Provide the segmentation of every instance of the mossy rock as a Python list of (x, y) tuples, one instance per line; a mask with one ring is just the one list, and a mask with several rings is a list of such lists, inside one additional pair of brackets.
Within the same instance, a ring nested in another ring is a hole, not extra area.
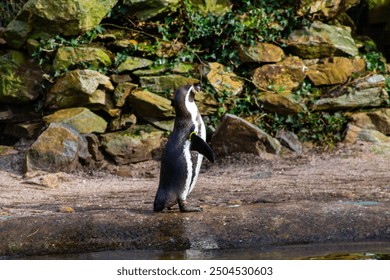
[(25, 43), (28, 38), (34, 38), (41, 37), (49, 38), (58, 35), (70, 36), (74, 35), (78, 35), (98, 25), (101, 21), (117, 3), (119, 0), (58, 0), (54, 1), (50, 0), (29, 0), (23, 7), (15, 19), (8, 24), (5, 36), (6, 40), (11, 47), (15, 48), (19, 48)]
[(101, 48), (91, 47), (60, 47), (57, 51), (53, 64), (53, 68), (55, 71), (60, 70), (68, 69), (72, 67), (80, 64), (85, 63), (96, 68), (107, 67), (111, 65), (111, 60), (109, 55), (106, 50)]
[(62, 123), (69, 124), (79, 132), (85, 134), (95, 132), (100, 133), (104, 133), (107, 127), (107, 123), (104, 119), (90, 111), (89, 109), (80, 107), (72, 108), (59, 110), (52, 114), (43, 118), (46, 123)]
[(38, 98), (40, 94), (40, 90), (39, 85), (42, 80), (42, 71), (37, 64), (27, 58), (22, 52), (12, 50), (0, 57), (0, 102), (21, 104), (30, 102)]

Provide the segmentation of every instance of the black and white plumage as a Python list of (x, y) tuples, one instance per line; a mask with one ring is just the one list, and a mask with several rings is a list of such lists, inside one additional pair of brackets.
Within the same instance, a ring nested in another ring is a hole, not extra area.
[(195, 103), (195, 95), (200, 89), (200, 85), (187, 85), (178, 89), (175, 93), (174, 105), (176, 116), (173, 131), (165, 147), (161, 162), (160, 176), (160, 180), (154, 203), (154, 212), (161, 212), (166, 208), (170, 209), (174, 205), (178, 203), (181, 212), (201, 211), (201, 208), (191, 208), (187, 206), (186, 199), (195, 186), (198, 176), (204, 155), (213, 163), (215, 159), (214, 154), (210, 146), (205, 142), (206, 138), (206, 131), (205, 126), (197, 107)]

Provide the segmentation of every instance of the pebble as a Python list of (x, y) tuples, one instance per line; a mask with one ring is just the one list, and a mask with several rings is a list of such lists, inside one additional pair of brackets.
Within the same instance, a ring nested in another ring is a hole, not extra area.
[(63, 213), (72, 213), (76, 211), (71, 207), (69, 206), (63, 206), (59, 208), (58, 211), (58, 212)]

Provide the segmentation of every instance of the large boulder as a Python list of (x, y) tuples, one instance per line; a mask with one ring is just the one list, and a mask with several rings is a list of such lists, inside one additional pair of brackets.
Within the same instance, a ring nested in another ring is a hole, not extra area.
[(197, 79), (174, 74), (169, 75), (157, 76), (148, 76), (140, 77), (140, 83), (142, 87), (152, 92), (157, 93), (173, 93), (179, 88), (185, 85), (190, 84), (198, 83), (200, 81)]
[(372, 142), (377, 144), (386, 143), (390, 143), (390, 137), (388, 137), (382, 133), (374, 129), (363, 128), (356, 126), (352, 124), (348, 124), (347, 127), (345, 140), (343, 140), (347, 143), (351, 143), (352, 144), (358, 142), (356, 141)]
[(116, 87), (113, 96), (114, 102), (116, 107), (123, 107), (125, 104), (127, 99), (131, 92), (135, 90), (137, 86), (139, 85), (128, 82), (120, 82)]
[(203, 75), (205, 76), (211, 85), (212, 85), (216, 92), (220, 94), (225, 93), (229, 93), (233, 95), (239, 95), (243, 90), (244, 84), (243, 80), (239, 79), (233, 72), (226, 70), (225, 66), (219, 63), (215, 62), (210, 62), (206, 64), (208, 65), (203, 65), (202, 68)]
[(350, 59), (345, 57), (334, 57), (330, 58), (326, 58), (320, 63), (312, 65), (308, 67), (307, 75), (309, 79), (313, 82), (315, 86), (328, 85), (332, 85), (339, 84), (347, 82), (350, 77), (354, 74), (362, 73), (365, 69), (365, 63), (363, 59), (359, 58)]
[(261, 92), (257, 98), (261, 104), (262, 108), (269, 112), (275, 112), (279, 114), (285, 115), (292, 114), (296, 114), (303, 111), (306, 107), (304, 103), (298, 98), (291, 93), (283, 93), (265, 92)]
[(220, 105), (216, 100), (214, 95), (204, 92), (200, 91), (202, 92), (198, 92), (195, 96), (195, 101), (197, 105), (199, 111), (202, 116), (212, 115), (216, 113), (217, 112)]
[(245, 120), (236, 116), (227, 113), (222, 119), (220, 124), (214, 133), (211, 140), (211, 144), (216, 155), (223, 156), (229, 155), (233, 153), (249, 153), (259, 155), (264, 152), (279, 154), (282, 145), (278, 141), (256, 126)]
[(53, 68), (55, 71), (69, 69), (70, 67), (85, 63), (96, 68), (107, 67), (111, 65), (111, 60), (109, 55), (107, 51), (101, 48), (93, 47), (60, 47), (57, 51), (53, 64)]
[(276, 133), (275, 137), (279, 140), (282, 145), (299, 154), (303, 153), (302, 152), (302, 144), (299, 140), (298, 136), (294, 133), (290, 131), (284, 130), (286, 129), (281, 129)]
[(47, 94), (46, 105), (51, 109), (67, 108), (72, 107), (86, 106), (90, 107), (97, 106), (106, 106), (110, 101), (105, 91), (113, 91), (114, 88), (110, 81), (110, 78), (94, 70), (75, 70), (68, 72), (58, 79), (54, 85)]
[(354, 40), (351, 35), (351, 28), (344, 26), (333, 26), (321, 22), (315, 21), (308, 27), (293, 31), (288, 37), (287, 44), (291, 52), (299, 57), (308, 59), (338, 56), (354, 56), (358, 55), (358, 48)]
[(189, 2), (192, 8), (195, 11), (204, 15), (205, 16), (208, 14), (212, 14), (218, 16), (219, 16), (223, 15), (231, 10), (232, 5), (230, 1), (228, 0), (190, 0), (187, 2)]
[(132, 71), (138, 69), (147, 67), (152, 65), (154, 61), (144, 58), (129, 56), (118, 66), (117, 71), (119, 73), (126, 71)]
[(284, 52), (280, 47), (273, 44), (267, 43), (263, 43), (259, 42), (252, 46), (240, 45), (238, 49), (239, 53), (240, 60), (243, 62), (255, 62), (260, 63), (265, 62), (263, 63), (277, 62), (281, 61), (285, 56)]
[(107, 127), (107, 123), (104, 119), (90, 111), (89, 109), (81, 107), (72, 108), (59, 110), (52, 114), (43, 118), (46, 123), (60, 123), (69, 124), (79, 132), (85, 134), (94, 132), (99, 133), (104, 133)]
[(139, 20), (143, 21), (154, 18), (162, 17), (177, 10), (180, 5), (180, 0), (124, 0), (122, 6), (127, 9), (129, 16), (135, 16)]
[(378, 107), (386, 103), (389, 98), (388, 94), (385, 89), (385, 77), (380, 74), (376, 74), (365, 78), (359, 79), (353, 83), (349, 87), (341, 88), (335, 97), (330, 97), (322, 98), (314, 102), (313, 107), (314, 110), (341, 110), (361, 108), (368, 107)]
[(146, 90), (136, 90), (130, 93), (128, 100), (130, 104), (133, 108), (138, 116), (140, 116), (145, 119), (150, 119), (148, 118), (157, 119), (163, 119), (169, 118), (174, 116), (174, 111), (170, 100)]
[(282, 61), (275, 64), (267, 64), (255, 69), (252, 79), (256, 87), (263, 91), (270, 91), (278, 93), (290, 93), (291, 91), (299, 86), (306, 76), (306, 70), (307, 68), (301, 59), (297, 57), (288, 57)]
[(137, 117), (133, 114), (123, 114), (111, 120), (109, 127), (110, 131), (115, 131), (124, 130), (129, 128), (133, 125), (137, 123)]
[(60, 171), (69, 172), (75, 171), (80, 165), (80, 160), (84, 161), (90, 158), (90, 155), (88, 151), (88, 144), (85, 138), (78, 133), (72, 126), (66, 124), (52, 123), (37, 139), (31, 146), (29, 150), (27, 151), (25, 161), (25, 173), (33, 171), (42, 170), (50, 172), (56, 172)]
[(383, 109), (372, 110), (364, 112), (352, 113), (350, 116), (351, 122), (352, 124), (361, 128), (376, 130), (386, 135), (390, 135), (390, 108), (381, 108)]
[(9, 103), (18, 103), (16, 104), (26, 103), (37, 99), (40, 94), (40, 88), (39, 86), (42, 80), (42, 75), (43, 73), (36, 63), (30, 60), (21, 52), (11, 50), (0, 57), (0, 102)]
[(149, 160), (160, 156), (163, 137), (164, 132), (156, 129), (149, 125), (145, 125), (141, 126), (133, 126), (127, 130), (103, 134), (101, 137), (101, 145), (105, 152), (112, 157), (117, 164), (121, 165)]
[(8, 24), (5, 36), (7, 43), (14, 48), (19, 48), (25, 43), (28, 38), (44, 37), (47, 38), (59, 34), (66, 36), (77, 35), (82, 33), (97, 26), (106, 15), (116, 4), (119, 0), (58, 0), (54, 1), (48, 0), (29, 0), (23, 7), (15, 19)]
[(298, 15), (322, 20), (327, 21), (336, 17), (341, 13), (346, 11), (350, 8), (358, 4), (359, 4), (360, 0), (314, 0), (316, 1), (299, 0), (300, 4), (297, 13)]

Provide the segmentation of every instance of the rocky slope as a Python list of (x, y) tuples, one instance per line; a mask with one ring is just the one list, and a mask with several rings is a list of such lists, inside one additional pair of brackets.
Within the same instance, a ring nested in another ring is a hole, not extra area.
[[(329, 126), (330, 135), (334, 129), (335, 138), (353, 143), (359, 140), (381, 143), (389, 141), (390, 128), (389, 89), (388, 69), (379, 52), (366, 52), (370, 41), (356, 36), (353, 23), (346, 12), (360, 1), (302, 1), (292, 5), (288, 3), (274, 4), (274, 12), (286, 17), (268, 23), (269, 32), (281, 29), (285, 35), (275, 40), (257, 38), (246, 44), (238, 40), (230, 61), (222, 62), (212, 52), (207, 61), (202, 56), (210, 42), (196, 42), (205, 49), (196, 53), (197, 61), (186, 58), (195, 45), (178, 37), (169, 41), (166, 19), (179, 22), (186, 16), (197, 27), (195, 20), (204, 19), (228, 19), (226, 27), (252, 26), (250, 20), (260, 20), (262, 9), (255, 10), (259, 15), (253, 18), (238, 5), (227, 1), (157, 1), (143, 1), (29, 0), (6, 26), (0, 29), (1, 46), (0, 53), (0, 125), (2, 150), (22, 139), (37, 139), (27, 153), (24, 170), (73, 171), (82, 166), (102, 166), (106, 160), (122, 165), (158, 158), (167, 135), (172, 128), (174, 113), (170, 99), (177, 88), (185, 84), (202, 82), (205, 91), (197, 99), (201, 112), (209, 125), (210, 138), (215, 133), (214, 143), (217, 153), (226, 145), (231, 145), (239, 152), (240, 147), (256, 147), (245, 152), (257, 154), (264, 149), (273, 153), (280, 153), (280, 141), (294, 150), (301, 150), (293, 132), (301, 137), (308, 134), (308, 128), (301, 127), (293, 121), (307, 115), (309, 121), (315, 121), (314, 128)], [(236, 137), (227, 133), (218, 134), (227, 124), (222, 121), (220, 130), (214, 126), (226, 111), (240, 114), (234, 125), (228, 124), (229, 131), (242, 131), (248, 137)], [(280, 116), (285, 119), (285, 131), (293, 136), (276, 138), (276, 128), (265, 131), (249, 127), (248, 121), (263, 128), (284, 125), (271, 123), (275, 119), (268, 116)], [(301, 23), (288, 33), (285, 22), (288, 16), (278, 5), (284, 5)], [(337, 122), (340, 116), (348, 119), (348, 126), (343, 119), (333, 128), (329, 125)], [(252, 105), (245, 107), (242, 100), (249, 100)], [(119, 16), (127, 20), (127, 25), (118, 20)], [(236, 51), (238, 62), (231, 63)], [(375, 59), (368, 54), (379, 54)], [(313, 113), (321, 118), (314, 120)]]

